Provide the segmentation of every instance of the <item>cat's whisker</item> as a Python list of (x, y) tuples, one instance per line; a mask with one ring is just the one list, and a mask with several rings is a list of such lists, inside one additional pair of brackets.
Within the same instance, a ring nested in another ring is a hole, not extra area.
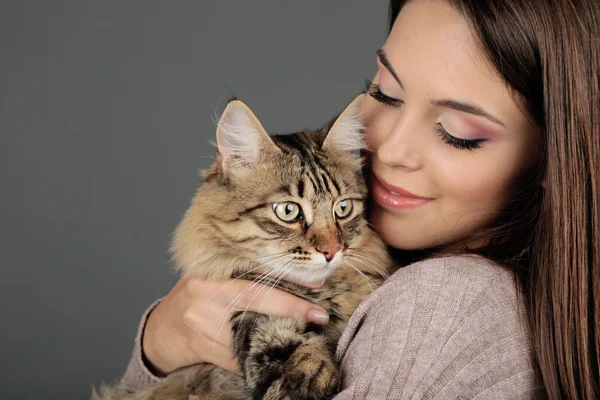
[[(363, 261), (355, 258), (355, 259), (352, 260), (354, 261), (361, 264), (368, 269), (373, 270), (375, 269)], [(375, 275), (382, 278), (383, 279), (385, 279), (384, 275), (383, 277), (380, 271), (375, 270), (375, 272), (369, 272), (371, 273), (365, 272), (372, 276)]]
[[(348, 258), (353, 261), (358, 262), (362, 264), (367, 266), (367, 267), (371, 268), (371, 267), (365, 264), (359, 259), (353, 256), (349, 256)], [(366, 272), (361, 271), (349, 262), (350, 265), (354, 268), (362, 273), (363, 273), (366, 277), (368, 273), (373, 279), (373, 276), (369, 274), (369, 273), (365, 271)]]
[[(227, 322), (229, 322), (231, 318), (229, 316), (231, 311), (240, 300), (243, 295), (249, 291), (254, 284), (253, 281), (248, 287), (244, 288), (220, 314), (217, 320), (223, 316), (222, 321), (219, 325), (219, 329), (218, 329), (216, 337), (219, 337), (220, 333)], [(208, 358), (210, 361), (210, 359), (214, 353), (215, 347), (217, 342), (215, 338), (211, 347), (211, 351)]]
[(369, 226), (373, 228), (376, 228), (375, 225), (374, 225), (371, 223), (367, 221), (364, 222)]
[[(242, 290), (232, 301), (224, 310), (219, 317), (224, 314), (223, 319), (220, 325), (217, 333), (217, 337), (219, 336), (222, 330), (226, 323), (231, 321), (230, 315), (235, 307), (242, 299), (246, 294), (257, 286), (263, 281), (268, 278), (271, 272), (267, 273), (269, 274), (262, 275), (258, 278), (251, 281), (251, 284)], [(213, 355), (216, 343), (216, 340), (211, 347), (211, 352), (209, 358)], [(237, 333), (233, 342), (234, 346), (237, 342)], [(241, 319), (246, 311), (248, 307), (247, 306), (243, 313)], [(249, 305), (254, 297), (257, 293), (253, 297), (248, 303)], [(263, 289), (262, 287), (257, 291), (259, 292)]]
[(262, 264), (269, 264), (273, 265), (273, 262), (275, 262), (280, 259), (285, 259), (288, 255), (287, 251), (283, 253), (279, 253), (271, 255), (263, 256), (252, 259), (254, 262), (258, 262)]
[(224, 285), (212, 295), (202, 304), (201, 308), (202, 308), (217, 295), (217, 294), (237, 280), (250, 273), (263, 267), (260, 265), (258, 266), (253, 268), (234, 278), (231, 281)]
[(360, 253), (359, 253), (355, 255), (364, 260), (367, 260), (373, 268), (376, 268), (376, 271), (380, 273), (380, 275), (386, 279), (390, 277), (390, 275), (385, 269), (378, 261)]
[(368, 255), (381, 256), (381, 251), (377, 251), (369, 250), (365, 248), (353, 248), (351, 249), (362, 255)]
[[(291, 257), (289, 253), (285, 252), (284, 255), (270, 259), (262, 261), (264, 265), (272, 270), (276, 271), (282, 268), (282, 265), (287, 265), (289, 261), (293, 261), (293, 257)], [(283, 264), (279, 263), (280, 260), (283, 260)]]
[(374, 290), (377, 286), (376, 284), (363, 273), (355, 267), (348, 262), (346, 262), (342, 265), (347, 265), (353, 269), (361, 275), (366, 281), (372, 285), (372, 290)]
[[(230, 321), (231, 318), (227, 316), (229, 316), (235, 307), (242, 299), (245, 295), (259, 284), (261, 280), (265, 278), (269, 274), (266, 275), (254, 280), (236, 296), (219, 316), (219, 318), (223, 316), (222, 322), (220, 324), (219, 329), (216, 336), (218, 337), (226, 323)], [(213, 354), (216, 343), (215, 341), (212, 346), (210, 356)], [(261, 267), (257, 267), (256, 269)]]
[(270, 254), (253, 258), (252, 261), (256, 261), (261, 259), (270, 257), (275, 256), (286, 255), (290, 253), (286, 251), (283, 252)]
[(270, 273), (269, 271), (269, 273), (261, 275), (258, 277), (250, 281), (250, 284), (237, 296), (232, 301), (229, 306), (227, 307), (231, 309), (231, 312), (243, 297), (244, 295), (253, 289), (264, 280), (267, 278)]
[[(268, 281), (271, 277), (272, 274), (274, 274), (273, 279), (280, 275), (283, 276), (283, 272), (285, 272), (285, 270), (278, 272), (274, 270), (261, 277), (257, 283), (261, 283), (262, 287), (254, 293), (253, 297), (249, 301), (240, 318), (243, 319), (248, 308), (252, 302), (265, 287), (270, 286), (269, 292), (275, 285), (271, 285)], [(235, 338), (234, 343), (237, 343), (237, 339), (238, 331)], [(259, 306), (260, 309), (266, 297), (265, 297)], [(256, 323), (256, 318), (254, 323)]]
[(358, 252), (372, 254), (378, 255), (380, 253), (376, 251), (370, 250), (364, 247), (348, 247), (349, 250), (352, 250)]
[(376, 263), (376, 261), (358, 253), (352, 253), (351, 255), (355, 260), (377, 272), (381, 277), (385, 279), (389, 278), (390, 275), (381, 267)]
[[(268, 290), (271, 290), (278, 285), (286, 274), (293, 269), (294, 260), (292, 259), (280, 266), (280, 272), (273, 278), (277, 280), (272, 284), (270, 289)], [(265, 301), (266, 297), (263, 299), (263, 303)], [(262, 308), (262, 301), (260, 305)]]
[[(205, 301), (201, 307), (203, 307), (211, 300), (220, 292), (228, 286), (237, 280), (250, 273), (264, 267), (263, 265), (257, 265), (259, 266), (253, 268), (234, 278), (229, 282), (218, 290), (210, 297)], [(280, 256), (288, 253), (286, 252), (280, 252), (282, 253), (277, 253), (265, 256), (259, 257), (257, 258), (268, 257), (273, 257), (273, 259), (275, 259)], [(271, 261), (273, 260), (268, 260)]]
[[(281, 269), (280, 273), (275, 277), (276, 281), (272, 284), (267, 293), (267, 296), (264, 297), (259, 307), (261, 307), (271, 290), (276, 287), (283, 278), (287, 273), (289, 271), (293, 269), (293, 264), (294, 260), (292, 259), (280, 267)], [(251, 330), (254, 330), (254, 326), (255, 327), (258, 320), (258, 315), (255, 319), (252, 327)]]
[[(288, 271), (293, 269), (293, 260), (291, 260), (285, 264), (281, 266), (281, 272), (275, 277), (276, 281), (272, 284), (267, 293), (267, 295), (268, 295), (273, 288), (276, 287)], [(265, 296), (259, 307), (261, 307), (265, 300), (267, 296), (266, 296)], [(255, 320), (252, 328), (253, 330), (258, 318), (255, 318)]]
[(364, 265), (367, 266), (375, 271), (384, 278), (386, 279), (390, 276), (385, 270), (385, 268), (380, 266), (376, 261), (368, 257), (361, 251), (356, 250), (348, 253), (347, 256), (352, 256), (356, 258), (360, 262)]

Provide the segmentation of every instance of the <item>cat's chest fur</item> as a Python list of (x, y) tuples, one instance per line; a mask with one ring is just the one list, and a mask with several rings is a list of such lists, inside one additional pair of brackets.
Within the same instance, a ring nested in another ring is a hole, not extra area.
[(329, 322), (324, 326), (306, 322), (301, 318), (292, 317), (286, 318), (272, 317), (251, 312), (236, 312), (232, 318), (234, 349), (245, 375), (245, 379), (253, 398), (278, 399), (292, 398), (307, 399), (325, 399), (336, 391), (340, 376), (334, 358), (337, 344), (354, 310), (376, 287), (382, 283), (383, 278), (370, 273), (365, 274), (352, 269), (335, 271), (322, 288), (312, 289), (281, 281), (273, 282), (263, 282), (312, 302), (324, 308), (329, 313)]

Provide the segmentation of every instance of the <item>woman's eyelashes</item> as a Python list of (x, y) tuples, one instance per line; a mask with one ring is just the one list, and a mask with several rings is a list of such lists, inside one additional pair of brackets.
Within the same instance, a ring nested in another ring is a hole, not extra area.
[[(481, 147), (481, 143), (485, 141), (485, 139), (470, 139), (472, 140), (458, 138), (447, 132), (441, 124), (437, 122), (436, 127), (436, 132), (445, 143), (455, 148), (462, 150), (473, 150)], [(382, 92), (379, 85), (367, 79), (366, 82), (366, 93), (377, 101), (391, 107), (397, 107), (405, 103), (403, 100), (397, 99), (389, 96)]]
[(379, 102), (389, 106), (396, 107), (401, 105), (404, 103), (403, 101), (389, 96), (383, 93), (380, 89), (379, 85), (367, 79), (366, 82), (366, 93), (372, 97)]
[(446, 143), (458, 149), (465, 150), (473, 150), (481, 147), (480, 144), (486, 140), (484, 139), (470, 139), (472, 140), (462, 139), (458, 138), (451, 135), (446, 131), (440, 123), (436, 123), (436, 131), (442, 140)]

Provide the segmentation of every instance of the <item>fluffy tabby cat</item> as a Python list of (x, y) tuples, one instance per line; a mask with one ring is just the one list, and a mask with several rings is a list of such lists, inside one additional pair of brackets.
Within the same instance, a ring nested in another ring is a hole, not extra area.
[[(360, 173), (361, 159), (356, 153), (363, 145), (359, 115), (364, 95), (360, 95), (335, 120), (322, 130), (270, 137), (248, 107), (239, 100), (231, 100), (217, 126), (218, 160), (204, 173), (204, 181), (174, 234), (171, 250), (177, 267), (183, 274), (214, 279), (236, 277), (250, 279), (285, 290), (324, 307), (330, 315), (330, 322), (324, 327), (306, 323), (302, 319), (275, 317), (249, 312), (237, 312), (232, 317), (234, 348), (244, 374), (243, 378), (212, 365), (205, 364), (188, 367), (172, 374), (156, 385), (131, 393), (118, 389), (101, 388), (95, 395), (98, 399), (159, 400), (326, 399), (336, 392), (339, 375), (334, 359), (335, 347), (350, 316), (357, 306), (391, 271), (392, 265), (384, 244), (369, 227), (364, 217), (367, 188)], [(297, 281), (315, 282), (326, 278), (326, 284), (320, 289), (311, 289), (281, 280), (283, 274)]]

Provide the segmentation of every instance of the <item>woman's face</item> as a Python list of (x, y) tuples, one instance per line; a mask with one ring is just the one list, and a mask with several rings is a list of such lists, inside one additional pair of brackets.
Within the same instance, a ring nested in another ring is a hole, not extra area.
[(535, 162), (537, 132), (523, 113), (517, 99), (485, 58), (463, 17), (447, 3), (441, 0), (419, 0), (409, 2), (401, 11), (386, 42), (377, 57), (378, 70), (364, 105), (363, 114), (371, 156), (370, 184), (373, 201), (371, 223), (387, 244), (402, 249), (425, 249), (462, 239), (488, 225), (497, 213), (505, 207), (515, 193), (518, 178)]

